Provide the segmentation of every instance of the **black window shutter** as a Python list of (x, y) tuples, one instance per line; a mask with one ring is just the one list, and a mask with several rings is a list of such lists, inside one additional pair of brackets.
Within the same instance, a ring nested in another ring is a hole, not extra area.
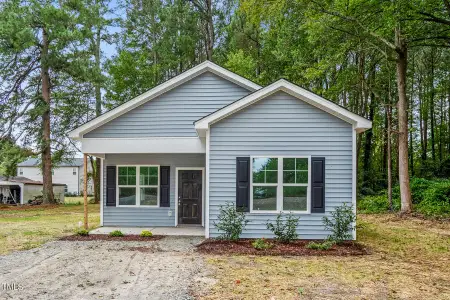
[(160, 169), (160, 207), (170, 207), (170, 166), (161, 166)]
[(107, 166), (106, 171), (107, 171), (106, 178), (106, 206), (116, 206), (116, 166)]
[(250, 210), (250, 157), (237, 157), (236, 160), (236, 209), (240, 211), (247, 212), (251, 211)]
[(325, 213), (325, 157), (311, 157), (311, 165), (312, 163), (311, 170), (311, 213)]

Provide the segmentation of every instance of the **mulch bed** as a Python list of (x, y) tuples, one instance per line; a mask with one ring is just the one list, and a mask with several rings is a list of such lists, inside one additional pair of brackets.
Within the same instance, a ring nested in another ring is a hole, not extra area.
[(94, 241), (98, 240), (105, 241), (153, 241), (162, 239), (165, 236), (159, 235), (155, 235), (151, 237), (142, 237), (138, 235), (126, 235), (122, 237), (113, 237), (106, 234), (93, 234), (86, 236), (76, 235), (72, 235), (63, 237), (59, 240), (66, 241)]
[(280, 243), (274, 240), (267, 240), (274, 245), (272, 248), (264, 250), (257, 250), (252, 245), (253, 239), (242, 239), (236, 242), (213, 239), (208, 239), (197, 246), (197, 251), (206, 254), (231, 255), (258, 255), (281, 256), (356, 256), (370, 254), (369, 250), (362, 245), (351, 241), (347, 241), (340, 245), (334, 245), (328, 250), (318, 250), (305, 248), (310, 241), (311, 240), (298, 240), (288, 244)]

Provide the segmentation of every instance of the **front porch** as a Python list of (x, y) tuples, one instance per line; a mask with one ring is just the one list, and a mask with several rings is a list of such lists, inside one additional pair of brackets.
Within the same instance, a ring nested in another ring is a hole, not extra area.
[(203, 226), (188, 226), (166, 227), (119, 227), (107, 226), (105, 227), (100, 227), (91, 231), (90, 230), (90, 234), (108, 234), (113, 231), (120, 230), (123, 234), (128, 235), (138, 235), (144, 230), (150, 231), (155, 235), (178, 236), (205, 236), (205, 230)]

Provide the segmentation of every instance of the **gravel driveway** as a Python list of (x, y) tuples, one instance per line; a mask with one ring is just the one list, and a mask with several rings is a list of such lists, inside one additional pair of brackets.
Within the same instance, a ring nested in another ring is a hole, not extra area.
[[(166, 237), (160, 240), (147, 242), (77, 241), (55, 241), (38, 248), (26, 251), (16, 252), (6, 256), (0, 256), (0, 299), (135, 299), (192, 299), (191, 292), (197, 292), (214, 281), (207, 277), (207, 271), (202, 256), (194, 252), (194, 246), (203, 240), (199, 237)], [(4, 284), (16, 284), (16, 290), (5, 290)]]

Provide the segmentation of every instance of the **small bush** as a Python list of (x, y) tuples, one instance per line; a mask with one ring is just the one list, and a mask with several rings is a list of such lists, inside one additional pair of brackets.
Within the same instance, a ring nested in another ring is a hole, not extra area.
[(338, 244), (342, 243), (344, 241), (352, 238), (352, 231), (355, 230), (354, 225), (355, 220), (356, 222), (356, 217), (353, 211), (352, 206), (348, 206), (344, 203), (345, 204), (337, 208), (331, 213), (332, 219), (328, 218), (327, 216), (323, 217), (323, 223), (326, 229), (331, 231), (333, 233), (328, 237), (330, 241), (332, 241)]
[(324, 251), (325, 250), (329, 250), (334, 244), (333, 242), (328, 240), (321, 243), (317, 243), (312, 241), (305, 246), (309, 249), (311, 249)]
[(218, 230), (224, 233), (219, 237), (226, 240), (237, 241), (240, 237), (244, 228), (248, 224), (249, 220), (246, 220), (246, 215), (242, 212), (238, 212), (235, 207), (232, 203), (228, 203), (224, 206), (220, 206), (220, 212), (218, 218), (219, 222), (213, 222), (214, 225)]
[(85, 229), (80, 229), (76, 231), (76, 235), (83, 236), (87, 236), (89, 235), (89, 231)]
[[(358, 210), (363, 213), (383, 213), (389, 211), (389, 203), (387, 197), (387, 195), (378, 195), (374, 196), (367, 196), (358, 201)], [(393, 211), (398, 211), (400, 208), (400, 200), (398, 199), (394, 199), (393, 197)]]
[(143, 230), (142, 232), (141, 230), (140, 236), (143, 237), (151, 237), (153, 236), (152, 232), (147, 230)]
[(296, 231), (300, 218), (301, 217), (295, 217), (289, 213), (283, 221), (283, 213), (281, 213), (277, 216), (275, 224), (273, 224), (268, 221), (266, 222), (267, 229), (271, 230), (275, 235), (277, 240), (283, 243), (289, 243), (298, 238), (298, 235)]
[(436, 181), (423, 192), (423, 197), (422, 201), (415, 206), (416, 211), (428, 217), (435, 216), (445, 217), (450, 216), (450, 183), (449, 179), (444, 181)]
[(264, 250), (272, 248), (273, 245), (265, 240), (266, 239), (262, 238), (260, 239), (256, 239), (253, 243), (252, 241), (252, 245), (255, 249), (260, 250)]
[(116, 230), (109, 233), (109, 235), (113, 237), (123, 237), (124, 235), (120, 230)]

